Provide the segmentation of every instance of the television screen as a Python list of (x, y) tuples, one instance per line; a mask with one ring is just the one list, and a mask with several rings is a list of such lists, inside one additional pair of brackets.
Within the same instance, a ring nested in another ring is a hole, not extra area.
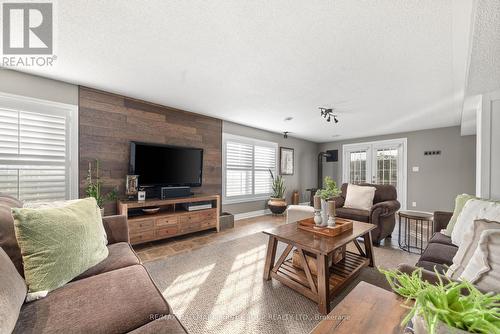
[(199, 187), (202, 183), (203, 149), (197, 148), (180, 147), (155, 144), (151, 144), (131, 142), (130, 162), (132, 174), (139, 175), (139, 184), (142, 186), (184, 186)]

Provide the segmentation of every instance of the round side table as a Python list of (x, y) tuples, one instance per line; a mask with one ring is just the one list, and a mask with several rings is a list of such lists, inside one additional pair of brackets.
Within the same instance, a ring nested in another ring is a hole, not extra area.
[(415, 211), (398, 211), (399, 221), (398, 242), (400, 248), (409, 252), (415, 251), (421, 255), (427, 243), (434, 233), (434, 217), (432, 213)]

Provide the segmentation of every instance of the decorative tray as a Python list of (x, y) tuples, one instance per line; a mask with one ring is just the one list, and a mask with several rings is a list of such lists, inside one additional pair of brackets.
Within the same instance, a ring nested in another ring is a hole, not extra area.
[(308, 231), (316, 234), (325, 236), (334, 237), (346, 232), (353, 230), (353, 224), (351, 220), (336, 217), (336, 224), (333, 228), (325, 227), (319, 227), (315, 226), (314, 219), (312, 218), (308, 218), (297, 222), (297, 227), (302, 230)]

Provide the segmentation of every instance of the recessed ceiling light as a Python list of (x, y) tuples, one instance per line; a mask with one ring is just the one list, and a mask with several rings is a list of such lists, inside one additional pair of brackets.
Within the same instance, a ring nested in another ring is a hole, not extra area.
[(293, 117), (289, 117), (291, 116), (284, 118), (284, 121), (289, 121), (293, 120)]

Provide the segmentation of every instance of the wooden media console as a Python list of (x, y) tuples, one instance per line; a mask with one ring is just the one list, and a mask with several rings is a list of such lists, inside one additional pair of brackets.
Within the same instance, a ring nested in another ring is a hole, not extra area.
[[(138, 244), (151, 241), (163, 239), (190, 233), (214, 228), (219, 232), (220, 195), (215, 195), (197, 194), (189, 197), (166, 199), (148, 199), (144, 201), (128, 200), (118, 202), (118, 214), (126, 215), (128, 219), (129, 235), (131, 244)], [(196, 204), (194, 203), (207, 202), (212, 203), (212, 208), (193, 211), (186, 210), (184, 204)], [(152, 214), (147, 214), (141, 211), (144, 208), (150, 208), (152, 207), (160, 207), (159, 212)]]

